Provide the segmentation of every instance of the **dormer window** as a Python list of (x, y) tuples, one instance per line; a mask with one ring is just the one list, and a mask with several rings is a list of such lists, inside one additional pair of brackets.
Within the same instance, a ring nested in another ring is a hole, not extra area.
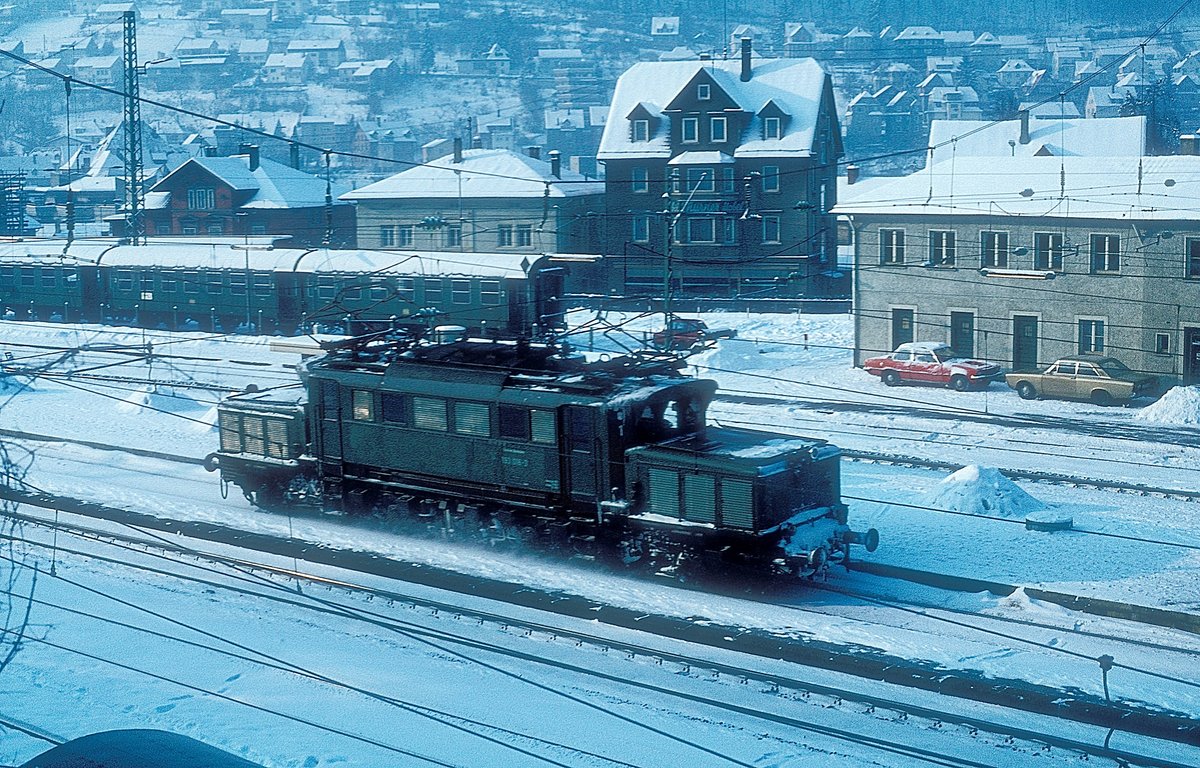
[(635, 142), (645, 142), (649, 140), (649, 121), (645, 119), (637, 119), (632, 122), (632, 140)]
[(777, 139), (781, 138), (782, 132), (782, 126), (780, 117), (766, 117), (764, 120), (764, 139)]
[(706, 83), (697, 84), (697, 99), (700, 101), (708, 101), (711, 97), (711, 85)]
[(681, 141), (684, 143), (697, 143), (699, 139), (698, 129), (699, 125), (699, 119), (695, 117), (689, 117), (681, 119)]
[(715, 143), (718, 142), (725, 142), (727, 139), (727, 119), (724, 117), (712, 117), (710, 124), (711, 141)]

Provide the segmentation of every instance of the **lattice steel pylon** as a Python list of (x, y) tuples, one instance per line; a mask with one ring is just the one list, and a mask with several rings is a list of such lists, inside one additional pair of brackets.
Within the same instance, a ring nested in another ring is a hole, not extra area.
[(13, 236), (22, 235), (25, 228), (25, 220), (26, 196), (24, 183), (26, 176), (22, 173), (5, 173), (0, 175), (0, 235)]
[(124, 45), (125, 135), (125, 208), (126, 236), (133, 245), (145, 244), (145, 229), (142, 186), (143, 168), (142, 139), (140, 114), (139, 69), (136, 40), (136, 11), (131, 10), (123, 12)]

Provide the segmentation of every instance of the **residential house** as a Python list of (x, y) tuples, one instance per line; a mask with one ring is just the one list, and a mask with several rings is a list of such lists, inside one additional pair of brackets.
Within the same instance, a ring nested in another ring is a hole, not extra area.
[(260, 72), (260, 79), (265, 84), (299, 86), (310, 82), (315, 67), (304, 53), (272, 53), (268, 57)]
[(681, 295), (772, 298), (838, 295), (845, 287), (835, 263), (835, 225), (829, 210), (836, 198), (836, 165), (843, 152), (830, 75), (813, 59), (753, 59), (749, 40), (743, 40), (740, 58), (720, 61), (645, 62), (634, 65), (619, 77), (597, 157), (605, 165), (606, 215), (605, 251), (613, 291), (663, 296), (663, 274), (672, 275), (670, 291)]
[(598, 253), (598, 210), (602, 210), (604, 186), (563, 169), (555, 153), (548, 162), (505, 150), (471, 149), (463, 151), (457, 143), (451, 153), (343, 195), (340, 199), (357, 203), (358, 241), (363, 247), (447, 251), (548, 253)]
[(1011, 89), (1018, 88), (1026, 84), (1035, 70), (1032, 66), (1022, 59), (1007, 60), (1004, 65), (995, 72), (995, 78), (1000, 87)]
[(259, 34), (267, 31), (273, 20), (272, 11), (270, 7), (260, 8), (228, 8), (220, 10), (220, 17), (227, 27), (239, 30), (248, 34)]
[(991, 157), (959, 157), (894, 181), (867, 186), (858, 194), (851, 185), (835, 212), (848, 217), (855, 244), (855, 364), (909, 341), (945, 341), (963, 356), (987, 357), (1016, 370), (1036, 369), (1068, 354), (1094, 353), (1114, 356), (1133, 369), (1159, 375), (1169, 382), (1200, 384), (1200, 219), (1191, 192), (1200, 181), (1200, 157)]
[(118, 55), (103, 55), (101, 56), (89, 56), (78, 59), (73, 66), (73, 76), (80, 80), (94, 84), (108, 86), (121, 85), (123, 81), (123, 71), (121, 59)]
[(978, 120), (983, 117), (979, 97), (974, 88), (967, 86), (958, 86), (954, 87), (932, 87), (925, 97), (925, 116), (928, 121), (939, 120)]
[(1106, 86), (1089, 88), (1085, 106), (1084, 114), (1086, 118), (1098, 118), (1117, 117), (1121, 115), (1124, 105), (1131, 99), (1136, 97), (1136, 89), (1129, 87)]
[(292, 40), (287, 47), (287, 53), (305, 55), (312, 63), (317, 73), (327, 73), (332, 71), (347, 60), (345, 45), (343, 40)]
[(461, 58), (456, 61), (458, 73), (468, 75), (482, 75), (493, 76), (508, 75), (511, 69), (511, 60), (509, 54), (498, 43), (492, 45), (486, 52), (479, 56)]
[[(146, 197), (145, 224), (149, 235), (289, 235), (288, 245), (296, 247), (315, 247), (327, 241), (335, 247), (355, 247), (354, 207), (337, 199), (344, 189), (336, 185), (329, 187), (326, 180), (260, 157), (257, 147), (246, 147), (243, 154), (230, 157), (202, 157), (189, 159), (152, 187)], [(332, 220), (332, 231), (327, 233), (327, 222)]]

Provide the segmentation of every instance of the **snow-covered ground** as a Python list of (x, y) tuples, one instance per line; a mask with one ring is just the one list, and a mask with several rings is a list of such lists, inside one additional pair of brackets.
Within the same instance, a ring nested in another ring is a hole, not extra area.
[[(1118, 479), (1193, 490), (1200, 451), (1156, 435), (1200, 435), (1186, 424), (1188, 393), (1172, 393), (1170, 408), (1109, 408), (1051, 401), (1025, 402), (1001, 385), (976, 394), (917, 387), (890, 389), (850, 365), (850, 322), (846, 316), (752, 316), (728, 314), (706, 318), (711, 326), (735, 327), (739, 336), (689, 360), (700, 373), (718, 378), (725, 393), (768, 393), (782, 401), (750, 397), (714, 404), (714, 419), (824, 437), (846, 447), (942, 459), (970, 468), (957, 474), (860, 462), (845, 463), (842, 482), (856, 528), (878, 527), (884, 542), (870, 560), (1192, 611), (1200, 609), (1200, 552), (1160, 544), (1091, 536), (1088, 531), (1191, 544), (1200, 539), (1195, 503), (1058, 485), (1010, 483), (994, 467), (1032, 467), (1071, 475)], [(823, 622), (726, 598), (680, 593), (668, 585), (605, 577), (595, 573), (396, 537), (319, 518), (286, 519), (253, 511), (241, 498), (220, 499), (215, 479), (201, 469), (76, 446), (7, 443), (8, 452), (36, 486), (167, 516), (213, 521), (342, 546), (376, 549), (391, 556), (578, 593), (625, 607), (786, 632), (802, 626), (807, 636), (835, 642), (867, 642), (889, 651), (1000, 676), (1018, 668), (1030, 679), (1098, 692), (1100, 682), (1088, 663), (1010, 648), (981, 651), (962, 639), (930, 642), (928, 629), (917, 629), (909, 639), (891, 630), (869, 639), (861, 626), (842, 618)], [(10, 374), (0, 393), (0, 428), (127, 446), (198, 458), (215, 449), (212, 408), (219, 392), (182, 386), (186, 381), (230, 387), (287, 385), (296, 355), (270, 351), (269, 340), (75, 328), (45, 324), (0, 323), (0, 353), (10, 370), (46, 367), (45, 372)], [(0, 677), (0, 702), (13, 694), (33, 696), (27, 720), (45, 722), (47, 702), (75, 691), (79, 708), (95, 707), (97, 691), (110, 687), (131, 709), (101, 707), (103, 726), (162, 723), (185, 732), (209, 718), (191, 710), (205, 695), (173, 702), (156, 689), (149, 698), (135, 693), (137, 685), (55, 657), (44, 661), (31, 644)], [(1155, 691), (1127, 678), (1116, 694), (1155, 701), (1200, 714), (1200, 700), (1187, 689)], [(111, 353), (90, 352), (64, 359), (62, 350), (116, 342), (178, 356), (116, 365)], [(235, 747), (272, 765), (301, 765), (275, 753), (246, 747), (256, 726), (253, 720), (214, 743)], [(1056, 614), (1058, 610), (1015, 599), (966, 598), (994, 615)], [(1052, 534), (1025, 530), (1024, 516), (1048, 511), (1073, 518), (1076, 530)], [(51, 626), (45, 637), (83, 641), (90, 635), (70, 618), (39, 612), (34, 620)], [(309, 624), (306, 615), (265, 616), (256, 640), (291, 637), (290, 623)], [(82, 563), (72, 565), (106, 581), (104, 588), (121, 594), (128, 579)], [(580, 333), (577, 346), (616, 349), (612, 336)], [(61, 379), (53, 374), (84, 368), (121, 380)], [(340, 756), (351, 764), (381, 764), (382, 758), (358, 752)], [(330, 662), (340, 674), (356, 668), (352, 650)], [(787, 766), (805, 763), (746, 753), (756, 764)], [(635, 336), (660, 325), (657, 317), (630, 321)], [(253, 697), (288, 696), (264, 679)], [(314, 754), (314, 766), (338, 762), (337, 748)], [(117, 652), (123, 642), (106, 636), (96, 639), (105, 652)], [(178, 386), (149, 389), (140, 379), (167, 378)], [(998, 519), (952, 516), (936, 509), (981, 512)], [(858, 577), (838, 572), (833, 581), (853, 584)], [(679, 756), (658, 764), (702, 764)], [(94, 730), (74, 721), (67, 735)], [(1021, 426), (991, 418), (1029, 417)], [(310, 653), (300, 639), (287, 650)], [(800, 590), (796, 602), (820, 601)], [(1166, 419), (1179, 422), (1168, 431), (1157, 430)], [(209, 675), (204, 686), (220, 688), (221, 681)], [(136, 652), (154, 659), (160, 651), (145, 648)], [(148, 587), (129, 586), (139, 600)], [(64, 681), (72, 675), (84, 676), (77, 686)]]

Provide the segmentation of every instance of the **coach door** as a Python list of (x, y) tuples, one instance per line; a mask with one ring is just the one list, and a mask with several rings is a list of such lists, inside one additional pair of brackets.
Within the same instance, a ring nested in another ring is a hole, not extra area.
[(1014, 371), (1030, 371), (1038, 369), (1038, 317), (1016, 315), (1012, 317), (1013, 329), (1012, 367)]
[(1200, 384), (1200, 328), (1190, 327), (1184, 329), (1184, 352), (1183, 383), (1190, 386)]
[(600, 447), (596, 432), (595, 409), (578, 406), (568, 406), (563, 409), (563, 421), (564, 443), (562, 447), (564, 465), (562, 476), (568, 485), (565, 490), (574, 503), (590, 504), (596, 499), (598, 484), (597, 476)]

